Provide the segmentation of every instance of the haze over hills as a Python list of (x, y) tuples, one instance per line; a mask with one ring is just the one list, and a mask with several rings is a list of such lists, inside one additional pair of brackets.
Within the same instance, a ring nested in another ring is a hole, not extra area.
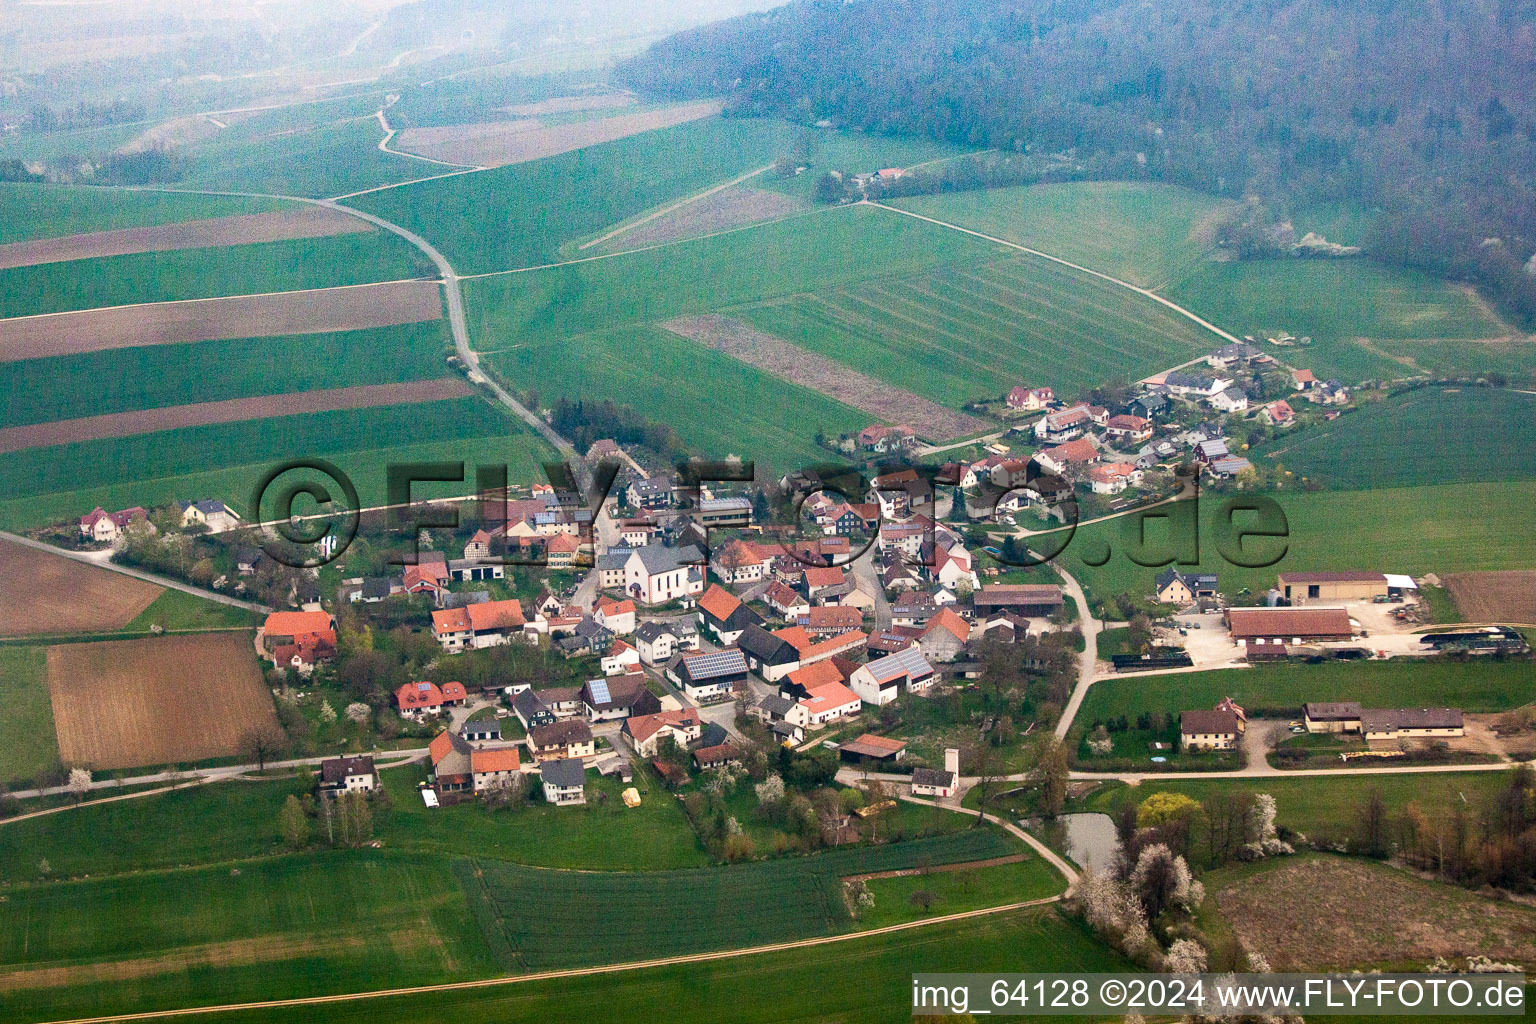
[(1163, 4), (1115, 0), (800, 0), (785, 7), (679, 33), (621, 67), (620, 74), (632, 86), (669, 96), (728, 95), (736, 113), (768, 113), (884, 133), (921, 134), (1033, 156), (1069, 151), (1069, 159), (1039, 169), (1041, 177), (1148, 177), (1227, 196), (1257, 195), (1266, 205), (1229, 229), (1238, 244), (1256, 244), (1271, 223), (1320, 206), (1351, 209), (1348, 227), (1376, 256), (1474, 280), (1509, 310), (1529, 320), (1536, 311), (1536, 190), (1536, 5), (1529, 0), (1478, 0), (1448, 6), (1401, 0), (1254, 0), (1236, 5), (1202, 0)]

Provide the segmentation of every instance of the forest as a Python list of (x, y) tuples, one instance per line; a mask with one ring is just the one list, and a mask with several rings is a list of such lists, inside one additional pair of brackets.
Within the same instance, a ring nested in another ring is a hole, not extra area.
[[(882, 134), (919, 134), (1027, 158), (1006, 175), (1010, 181), (1084, 177), (1145, 178), (1251, 201), (1244, 220), (1278, 224), (1319, 209), (1349, 209), (1359, 237), (1343, 238), (1382, 259), (1477, 283), (1508, 312), (1529, 324), (1536, 308), (1536, 0), (1472, 0), (1454, 5), (1403, 0), (1246, 0), (1236, 3), (1190, 0), (1158, 5), (1109, 0), (800, 0), (771, 12), (744, 16), (670, 36), (618, 69), (627, 85), (671, 99), (722, 94), (739, 115), (774, 115)], [(941, 176), (938, 187), (986, 184), (988, 173)]]

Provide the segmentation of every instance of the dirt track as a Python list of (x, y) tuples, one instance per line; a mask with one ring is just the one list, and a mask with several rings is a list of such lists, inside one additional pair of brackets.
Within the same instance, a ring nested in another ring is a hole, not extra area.
[(627, 113), (547, 126), (532, 118), (474, 125), (438, 126), (406, 129), (396, 137), (394, 148), (444, 162), (492, 167), (538, 159), (660, 128), (668, 127), (719, 113), (720, 105), (717, 101), (698, 101), (647, 111)]
[(0, 320), (0, 362), (132, 347), (212, 340), (340, 331), (435, 320), (442, 316), (441, 288), (436, 281), (403, 281), (361, 286), (114, 307)]
[(276, 729), (277, 723), (271, 693), (265, 684), (247, 631), (54, 646), (48, 650), (49, 683), (61, 761), (105, 770), (196, 761), (237, 753), (243, 736), (253, 729)]
[(467, 383), (457, 377), (283, 394), (134, 411), (0, 429), (0, 453), (53, 445), (273, 417), (389, 405), (428, 402), (464, 397), (474, 392)]
[(42, 635), (119, 629), (131, 621), (163, 592), (162, 587), (0, 539), (0, 635)]
[(887, 422), (908, 424), (922, 439), (936, 441), (983, 432), (989, 426), (987, 422), (953, 410), (870, 377), (731, 318), (715, 314), (678, 317), (660, 325), (671, 332), (716, 349), (783, 380), (802, 385)]
[(296, 209), (89, 233), (0, 245), (0, 269), (116, 255), (245, 244), (373, 231), (365, 221), (329, 210), (307, 206)]

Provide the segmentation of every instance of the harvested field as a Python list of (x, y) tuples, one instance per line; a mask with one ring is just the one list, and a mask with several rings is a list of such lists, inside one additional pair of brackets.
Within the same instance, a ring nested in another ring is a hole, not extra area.
[(48, 651), (49, 685), (62, 762), (106, 770), (202, 760), (237, 753), (243, 736), (255, 729), (277, 729), (275, 712), (247, 631), (56, 646)]
[(696, 101), (658, 109), (546, 126), (534, 118), (480, 124), (410, 128), (397, 135), (393, 148), (438, 160), (491, 167), (539, 159), (657, 129), (669, 127), (714, 115), (722, 108), (717, 101)]
[(439, 401), (466, 397), (474, 391), (465, 381), (455, 377), (262, 396), (109, 414), (0, 429), (0, 454), (33, 448), (192, 427), (339, 410)]
[(331, 332), (436, 320), (442, 316), (441, 289), (436, 281), (396, 281), (368, 285), (103, 308), (0, 320), (0, 362), (132, 347), (223, 339)]
[(46, 635), (121, 629), (163, 593), (163, 587), (8, 541), (0, 540), (0, 635)]
[(536, 102), (519, 104), (501, 108), (503, 112), (519, 117), (536, 117), (540, 115), (570, 113), (630, 106), (636, 102), (634, 97), (627, 93), (603, 93), (587, 95), (554, 97)]
[(798, 347), (737, 320), (716, 314), (677, 317), (660, 325), (671, 332), (720, 351), (778, 377), (819, 392), (887, 422), (908, 424), (923, 439), (938, 441), (981, 432), (990, 425), (985, 421), (950, 409), (857, 372), (845, 366)]
[(65, 261), (139, 253), (257, 243), (300, 238), (320, 237), (376, 230), (358, 217), (309, 205), (295, 209), (80, 234), (0, 245), (0, 269)]
[(695, 237), (728, 229), (772, 220), (806, 210), (809, 204), (798, 198), (784, 193), (738, 186), (716, 192), (625, 230), (619, 230), (601, 244), (598, 251), (613, 251)]
[(1443, 574), (1442, 578), (1464, 619), (1469, 622), (1493, 622), (1536, 626), (1536, 569)]
[(1414, 965), (1414, 970), (1440, 955), (1452, 959), (1475, 955), (1527, 965), (1536, 963), (1536, 910), (1509, 902), (1496, 902), (1455, 887), (1425, 881), (1409, 873), (1380, 865), (1332, 857), (1308, 857), (1259, 871), (1221, 889), (1215, 899), (1246, 948), (1264, 953), (1275, 971), (1346, 969), (1374, 965)]

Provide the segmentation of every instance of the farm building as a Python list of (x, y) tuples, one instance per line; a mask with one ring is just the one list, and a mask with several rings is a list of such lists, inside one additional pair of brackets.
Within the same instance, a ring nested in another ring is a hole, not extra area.
[(769, 631), (760, 625), (752, 624), (743, 631), (737, 641), (738, 647), (745, 657), (750, 670), (756, 672), (767, 682), (776, 682), (800, 666), (800, 655), (798, 649), (787, 639)]
[(678, 655), (667, 669), (667, 675), (692, 700), (722, 700), (731, 696), (737, 684), (744, 684), (748, 674), (747, 662), (741, 650), (728, 649), (720, 651)]
[(912, 646), (860, 666), (849, 678), (848, 685), (866, 704), (881, 706), (890, 703), (903, 693), (926, 691), (934, 682), (935, 672), (919, 647)]
[(1228, 608), (1223, 616), (1234, 642), (1260, 646), (1349, 640), (1352, 635), (1352, 626), (1347, 610), (1340, 608)]
[(852, 740), (842, 743), (839, 748), (840, 758), (847, 763), (858, 764), (873, 762), (893, 762), (901, 759), (907, 745), (905, 741), (865, 733)]
[(1182, 712), (1180, 716), (1180, 741), (1182, 749), (1198, 751), (1231, 750), (1236, 744), (1240, 731), (1240, 723), (1237, 715), (1232, 710), (1218, 709), (1214, 710), (1192, 710)]
[(693, 624), (685, 621), (668, 622), (647, 622), (640, 625), (636, 631), (636, 642), (641, 660), (648, 665), (664, 664), (681, 650), (698, 650), (699, 642), (698, 630)]
[(1460, 710), (1448, 708), (1363, 709), (1358, 702), (1306, 703), (1303, 708), (1305, 727), (1309, 733), (1358, 733), (1368, 740), (1389, 740), (1422, 737), (1457, 737), (1464, 734), (1463, 714)]
[(957, 792), (959, 777), (959, 748), (946, 748), (945, 753), (945, 768), (941, 770), (924, 767), (914, 769), (911, 782), (911, 791), (913, 796), (930, 796), (943, 799), (953, 797)]
[(763, 620), (759, 614), (741, 602), (737, 597), (718, 585), (712, 585), (698, 601), (700, 623), (704, 631), (710, 634), (716, 642), (723, 646), (734, 644), (748, 625), (755, 624), (761, 625)]
[(1385, 574), (1374, 572), (1289, 572), (1278, 574), (1278, 588), (1284, 599), (1297, 606), (1319, 601), (1370, 601), (1379, 596), (1388, 596), (1388, 582)]

